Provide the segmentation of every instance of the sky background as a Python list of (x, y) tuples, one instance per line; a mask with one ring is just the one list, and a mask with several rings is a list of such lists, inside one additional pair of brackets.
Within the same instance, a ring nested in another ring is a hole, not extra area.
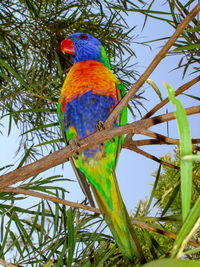
[[(128, 211), (136, 207), (139, 201), (149, 197), (154, 179), (151, 174), (158, 169), (159, 164), (134, 152), (123, 149), (120, 155), (117, 170), (117, 176), (120, 190)], [(157, 85), (162, 93), (162, 97), (166, 98), (166, 89), (163, 84), (164, 80), (173, 86), (174, 90), (195, 77), (189, 74), (190, 70), (182, 81), (182, 71), (170, 71), (177, 66), (180, 59), (180, 56), (168, 56), (162, 60), (160, 64), (149, 78), (153, 80)], [(137, 26), (133, 32), (136, 37), (135, 42), (146, 41), (173, 35), (174, 29), (167, 24), (161, 21), (150, 19), (149, 18), (143, 31), (142, 30), (144, 16), (134, 13), (129, 15), (126, 19), (130, 27)], [(8, 119), (4, 119), (0, 122), (4, 125), (3, 135), (0, 135), (1, 150), (0, 157), (0, 167), (11, 163), (15, 164), (17, 159), (19, 159), (19, 155), (15, 156), (18, 145), (20, 131), (14, 126), (9, 137), (7, 136), (8, 128)], [(132, 63), (138, 63), (136, 71), (142, 74), (158, 52), (160, 47), (166, 42), (162, 41), (151, 44), (152, 50), (145, 46), (132, 43), (131, 46), (137, 57), (132, 59)], [(66, 182), (63, 186), (71, 193), (66, 196), (66, 200), (77, 202), (81, 202), (84, 198), (81, 190), (77, 182)], [(64, 177), (76, 180), (76, 179), (69, 162), (64, 164), (64, 169), (60, 166), (49, 170), (44, 174), (40, 174), (39, 177), (49, 177), (46, 175), (55, 175), (63, 173)], [(149, 100), (143, 102), (148, 111), (152, 108), (161, 101), (151, 87), (146, 84), (141, 88), (145, 90), (144, 96)], [(141, 149), (158, 157), (172, 151), (173, 147), (164, 145), (160, 146), (143, 146)], [(188, 117), (191, 128), (192, 137), (196, 138), (199, 137), (199, 124), (197, 123), (199, 115), (193, 115)], [(170, 137), (178, 138), (178, 132), (176, 122), (169, 122), (169, 129)], [(181, 99), (185, 107), (189, 107), (198, 104), (198, 102), (189, 98), (180, 96), (179, 99)], [(166, 124), (162, 124), (151, 129), (167, 136), (167, 128)], [(161, 1), (156, 1), (153, 7), (154, 10), (158, 9), (167, 11), (168, 5), (161, 6)], [(167, 108), (169, 112), (174, 111), (174, 107), (170, 103), (162, 109), (156, 115), (165, 113)], [(199, 83), (187, 92), (198, 96)], [(36, 199), (29, 198), (27, 204), (32, 205)], [(144, 136), (137, 136), (133, 139), (144, 139)], [(143, 116), (146, 112), (141, 108)], [(137, 120), (141, 119), (138, 113)], [(182, 1), (183, 4), (188, 1)]]

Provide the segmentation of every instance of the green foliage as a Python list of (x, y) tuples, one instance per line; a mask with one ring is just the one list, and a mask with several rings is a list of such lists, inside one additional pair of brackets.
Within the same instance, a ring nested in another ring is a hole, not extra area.
[[(161, 216), (168, 215), (177, 214), (181, 214), (181, 202), (180, 179), (180, 172), (177, 170), (163, 165), (162, 167), (163, 171), (160, 174), (157, 187), (154, 196), (161, 209), (160, 212)], [(169, 153), (161, 157), (161, 159), (176, 166), (180, 166), (180, 152), (177, 147), (174, 151), (173, 155)], [(192, 187), (191, 202), (191, 206), (193, 206), (199, 196), (200, 190), (200, 183), (198, 179), (193, 179)], [(196, 175), (200, 175), (200, 166), (198, 162), (193, 162), (193, 171)], [(158, 174), (156, 173), (153, 175), (155, 176)]]
[[(5, 223), (7, 230), (2, 232), (2, 240), (0, 250), (0, 258), (4, 260), (6, 255), (16, 254), (16, 255), (13, 263), (19, 266), (31, 264), (31, 266), (39, 266), (53, 259), (54, 263), (59, 266), (63, 266), (67, 263), (69, 267), (71, 261), (75, 262), (85, 260), (92, 260), (93, 255), (98, 248), (98, 244), (106, 241), (109, 238), (101, 232), (95, 235), (90, 229), (91, 221), (94, 228), (95, 227), (101, 225), (101, 220), (92, 215), (80, 214), (77, 212), (70, 209), (66, 212), (66, 207), (58, 204), (52, 205), (45, 201), (43, 201), (28, 209), (32, 214), (32, 218), (26, 218), (27, 210), (20, 209), (17, 205), (13, 208), (7, 209), (2, 207), (3, 215), (1, 212), (2, 220), (1, 218), (2, 230)], [(75, 216), (75, 224), (72, 220), (71, 216)], [(84, 252), (84, 258), (81, 257)], [(75, 248), (73, 250), (71, 246)]]
[(143, 266), (148, 267), (156, 267), (160, 266), (165, 267), (171, 266), (176, 267), (185, 267), (189, 266), (190, 267), (198, 267), (199, 265), (199, 263), (194, 261), (186, 261), (174, 259), (162, 259), (164, 260), (160, 260), (154, 261)]
[[(200, 213), (200, 199), (199, 196), (195, 204), (191, 210), (184, 223), (181, 229), (175, 242), (171, 253), (171, 257), (175, 257), (177, 253), (178, 254), (181, 255), (184, 248), (186, 244), (186, 240), (187, 236), (191, 237), (190, 236), (199, 229), (199, 225), (200, 219), (199, 215)], [(190, 233), (191, 231), (191, 235)], [(180, 248), (180, 252), (179, 250)]]

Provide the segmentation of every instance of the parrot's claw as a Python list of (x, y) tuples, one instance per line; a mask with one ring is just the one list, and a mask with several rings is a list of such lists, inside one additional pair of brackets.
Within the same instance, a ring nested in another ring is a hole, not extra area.
[(96, 130), (99, 131), (105, 130), (105, 127), (103, 121), (100, 120), (96, 125)]
[(79, 140), (76, 138), (69, 140), (69, 145), (73, 151), (73, 156), (76, 160), (78, 157), (78, 153), (79, 155), (78, 151), (78, 147), (80, 147)]
[[(100, 120), (96, 125), (96, 130), (99, 131), (105, 130), (105, 126), (103, 121)], [(115, 138), (113, 138), (112, 137), (111, 142), (115, 142)], [(104, 143), (100, 144), (103, 145), (103, 144)]]

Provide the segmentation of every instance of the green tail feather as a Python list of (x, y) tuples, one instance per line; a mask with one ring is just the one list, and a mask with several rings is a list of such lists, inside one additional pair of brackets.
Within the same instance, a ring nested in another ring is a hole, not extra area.
[(116, 177), (114, 171), (116, 161), (117, 157), (116, 156), (119, 152), (121, 147), (119, 138), (115, 138), (115, 142), (108, 141), (103, 144), (101, 151), (97, 152), (95, 156), (88, 159), (89, 160), (84, 160), (84, 155), (80, 153), (75, 162), (77, 166), (80, 170), (86, 176), (89, 181), (96, 200), (99, 207), (103, 215), (105, 220), (109, 227), (112, 233), (115, 240), (123, 254), (126, 254), (130, 260), (134, 261), (134, 257), (137, 256), (140, 258), (140, 262), (144, 262), (144, 257), (140, 246), (136, 238), (132, 224), (129, 216), (122, 199), (119, 189)]
[(92, 185), (91, 185), (95, 198), (100, 209), (103, 215), (105, 220), (109, 227), (117, 244), (122, 252), (128, 256), (131, 261), (134, 257), (138, 256), (142, 262), (144, 259), (142, 251), (140, 246), (136, 238), (132, 223), (122, 199), (117, 182), (116, 178), (113, 172), (111, 179), (112, 183), (112, 196), (113, 210), (111, 210), (107, 203), (98, 189)]

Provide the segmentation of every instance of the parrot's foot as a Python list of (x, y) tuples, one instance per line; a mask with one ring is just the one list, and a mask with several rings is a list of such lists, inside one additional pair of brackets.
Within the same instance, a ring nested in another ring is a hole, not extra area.
[(113, 136), (113, 138), (109, 140), (114, 143), (115, 142), (115, 138)]
[(105, 130), (104, 122), (100, 120), (96, 125), (96, 130), (99, 131)]
[[(96, 130), (99, 131), (105, 130), (105, 126), (103, 121), (100, 120), (96, 125)], [(115, 138), (113, 138), (109, 141), (114, 142), (115, 142)], [(104, 143), (100, 144), (103, 145), (103, 144)]]
[(79, 155), (78, 151), (78, 147), (80, 147), (79, 140), (76, 138), (69, 140), (69, 145), (73, 151), (73, 156), (76, 160), (78, 157), (78, 153)]

